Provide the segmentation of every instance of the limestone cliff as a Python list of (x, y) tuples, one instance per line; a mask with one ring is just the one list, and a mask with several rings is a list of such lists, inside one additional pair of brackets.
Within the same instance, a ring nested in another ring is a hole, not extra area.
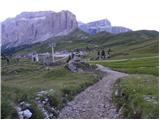
[(115, 34), (124, 32), (133, 31), (130, 29), (125, 27), (117, 26), (112, 26), (110, 21), (106, 19), (101, 19), (103, 20), (100, 20), (92, 22), (86, 24), (81, 22), (79, 22), (79, 25), (78, 23), (80, 29), (91, 34), (96, 34), (96, 33), (104, 31), (109, 32)]
[(47, 11), (42, 11), (38, 12), (24, 12), (18, 15), (14, 18), (12, 18), (8, 19), (3, 22), (2, 23), (2, 45), (4, 45), (7, 47), (14, 47), (19, 45), (30, 44), (46, 40), (48, 38), (53, 37), (59, 35), (63, 35), (68, 33), (77, 28), (78, 26), (75, 15), (68, 11), (63, 11), (56, 13), (57, 12)]

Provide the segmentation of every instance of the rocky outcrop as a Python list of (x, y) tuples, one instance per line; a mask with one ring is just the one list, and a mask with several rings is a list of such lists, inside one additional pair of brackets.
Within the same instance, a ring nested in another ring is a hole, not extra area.
[(81, 60), (81, 56), (84, 56), (79, 53), (81, 52), (74, 52), (71, 58), (71, 55), (70, 58), (65, 66), (66, 68), (72, 72), (81, 72), (88, 71), (92, 71), (96, 68), (95, 67), (94, 65), (90, 65), (90, 64)]
[(41, 91), (37, 93), (35, 100), (38, 107), (42, 114), (44, 119), (54, 119), (58, 116), (59, 112), (59, 110), (55, 107), (53, 106), (54, 102), (53, 104), (54, 101), (56, 103), (52, 97), (54, 96), (55, 92), (53, 89), (51, 89), (47, 91)]
[(19, 117), (19, 119), (27, 119), (32, 118), (32, 115), (34, 111), (31, 105), (32, 104), (30, 104), (26, 102), (22, 101), (23, 102), (19, 102), (21, 103), (17, 106), (16, 107), (17, 112)]
[(7, 46), (5, 47), (14, 47), (19, 45), (30, 44), (46, 40), (48, 38), (60, 35), (64, 35), (67, 34), (78, 27), (78, 26), (75, 15), (68, 11), (63, 11), (56, 13), (57, 12), (47, 11), (42, 11), (38, 12), (24, 12), (14, 18), (12, 18), (5, 20), (2, 24), (2, 44), (5, 45)]
[(111, 32), (111, 25), (110, 21), (109, 21), (106, 19), (102, 20), (92, 22), (85, 24), (81, 22), (80, 24), (79, 22), (79, 28), (84, 31), (89, 33), (94, 34), (98, 32), (105, 31)]
[(91, 34), (95, 34), (99, 32), (106, 31), (106, 32), (115, 33), (115, 34), (118, 33), (131, 31), (132, 30), (124, 27), (114, 26), (112, 26), (110, 21), (106, 19), (102, 19), (104, 20), (100, 20), (88, 23), (87, 24), (80, 22), (78, 25), (80, 29)]

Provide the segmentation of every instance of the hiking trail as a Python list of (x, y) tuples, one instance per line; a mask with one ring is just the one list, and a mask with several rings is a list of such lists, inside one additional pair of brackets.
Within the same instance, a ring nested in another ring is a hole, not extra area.
[(104, 72), (104, 75), (102, 79), (93, 85), (89, 87), (85, 90), (76, 96), (73, 101), (70, 102), (60, 111), (59, 118), (65, 118), (70, 119), (68, 118), (79, 119), (99, 119), (104, 118), (109, 119), (114, 118), (118, 118), (120, 117), (120, 113), (118, 113), (115, 106), (113, 105), (112, 100), (112, 90), (113, 86), (117, 79), (122, 77), (127, 76), (127, 74), (111, 70), (101, 65), (97, 65), (97, 70)]

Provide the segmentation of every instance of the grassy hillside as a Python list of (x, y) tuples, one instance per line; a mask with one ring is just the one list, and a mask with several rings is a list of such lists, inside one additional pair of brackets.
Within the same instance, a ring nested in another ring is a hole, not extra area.
[(73, 49), (79, 47), (79, 45), (80, 43), (83, 47), (83, 44), (86, 44), (87, 47), (87, 45), (85, 41), (82, 40), (84, 40), (90, 35), (78, 29), (76, 29), (76, 30), (72, 32), (68, 35), (64, 36), (59, 36), (47, 39), (46, 41), (41, 42), (29, 45), (18, 46), (13, 48), (7, 49), (3, 49), (3, 45), (2, 48), (2, 52), (7, 53), (18, 54), (22, 54), (29, 53), (35, 51), (42, 53), (43, 52), (51, 52), (51, 46), (50, 48), (51, 43), (55, 43), (56, 44), (56, 48), (54, 49), (59, 50), (64, 50), (69, 49), (67, 50)]
[(153, 56), (158, 55), (159, 35), (160, 34), (156, 31), (152, 31), (146, 30), (135, 31), (117, 34), (113, 34), (105, 32), (98, 33), (95, 35), (90, 35), (81, 31), (78, 29), (65, 36), (58, 37), (54, 38), (51, 38), (44, 42), (31, 45), (23, 46), (15, 48), (14, 49), (9, 51), (15, 51), (15, 53), (27, 53), (35, 51), (40, 52), (51, 52), (51, 48), (49, 46), (51, 42), (55, 42), (56, 46), (55, 50), (72, 50), (75, 48), (84, 48), (88, 47), (90, 48), (94, 48), (88, 57), (91, 58), (95, 58), (97, 54), (96, 48), (102, 48), (106, 50), (109, 48), (112, 50), (111, 55), (111, 59), (128, 58), (134, 57), (138, 57)]
[[(136, 31), (124, 33), (113, 35), (109, 35), (107, 32), (106, 35), (105, 35), (101, 33), (98, 33), (98, 35), (93, 36), (88, 39), (90, 39), (89, 42), (93, 42), (93, 43), (98, 45), (98, 46), (103, 48), (106, 49), (110, 48), (113, 51), (111, 52), (112, 58), (118, 59), (116, 58), (126, 58), (143, 56), (147, 56), (158, 55), (159, 36), (159, 33), (155, 31), (151, 31), (143, 30), (140, 31)], [(95, 56), (96, 56), (96, 53), (92, 54)], [(100, 35), (102, 34), (102, 36)]]
[[(124, 118), (133, 119), (158, 119), (159, 117), (159, 95), (158, 91), (159, 91), (158, 79), (159, 78), (152, 75), (130, 75), (130, 76), (123, 78), (119, 79), (115, 85), (113, 95), (113, 100), (115, 103), (119, 108), (123, 108), (123, 112)], [(120, 91), (120, 95), (116, 95), (115, 93)]]
[[(27, 59), (21, 59), (19, 63), (16, 63), (12, 61), (11, 63), (7, 65), (4, 60), (3, 62), (2, 60), (2, 79), (1, 83), (2, 91), (1, 112), (2, 110), (1, 118), (16, 118), (18, 117), (16, 111), (15, 112), (15, 107), (19, 102), (24, 101), (31, 103), (32, 107), (35, 111), (33, 114), (33, 118), (42, 118), (42, 115), (37, 107), (35, 103), (35, 97), (38, 91), (47, 90), (53, 89), (55, 92), (54, 96), (52, 96), (53, 102), (56, 98), (57, 101), (54, 107), (57, 107), (57, 109), (61, 108), (67, 100), (71, 100), (73, 96), (74, 96), (78, 93), (83, 90), (90, 85), (94, 83), (99, 79), (100, 75), (100, 74), (94, 71), (92, 72), (77, 73), (73, 73), (65, 69), (64, 66), (51, 67), (47, 69), (43, 66), (37, 63), (34, 63)], [(65, 101), (61, 99), (65, 96)]]
[(96, 64), (100, 64), (110, 68), (114, 70), (124, 72), (129, 74), (129, 76), (122, 78), (121, 78), (115, 83), (113, 93), (113, 100), (117, 107), (122, 110), (123, 116), (124, 118), (128, 118), (128, 119), (132, 118), (141, 119), (148, 119), (159, 118), (159, 82), (158, 78), (159, 74), (159, 62), (158, 55), (154, 57), (137, 58), (133, 59), (126, 59), (99, 61), (93, 61), (89, 63)]
[(114, 60), (106, 61), (108, 60), (104, 61), (90, 61), (91, 64), (100, 64), (107, 67), (112, 68), (114, 70), (128, 73), (133, 74), (149, 74), (157, 76), (159, 75), (159, 65), (158, 60), (159, 62), (158, 56), (154, 56), (156, 57), (141, 58), (129, 59), (116, 60), (115, 62)]
[[(95, 64), (101, 64), (107, 67), (109, 67), (115, 70), (125, 72), (131, 74), (135, 74), (126, 78), (122, 78), (117, 84), (118, 86), (115, 85), (115, 90), (120, 89), (125, 93), (125, 97), (120, 96), (120, 97), (113, 96), (116, 104), (120, 107), (124, 107), (124, 114), (126, 118), (157, 118), (158, 111), (157, 107), (160, 103), (157, 103), (158, 89), (158, 81), (157, 76), (159, 75), (158, 70), (159, 65), (158, 62), (159, 33), (156, 31), (151, 31), (145, 30), (116, 34), (116, 35), (104, 32), (98, 33), (92, 36), (85, 33), (77, 29), (68, 35), (49, 39), (43, 42), (30, 45), (26, 45), (13, 48), (3, 51), (2, 52), (17, 54), (29, 53), (35, 51), (42, 53), (43, 52), (51, 52), (51, 48), (49, 46), (52, 42), (56, 42), (56, 50), (72, 50), (75, 48), (85, 48), (87, 47), (92, 48), (88, 55), (85, 59), (96, 58), (97, 50), (102, 48), (106, 50), (109, 48), (112, 50), (111, 55), (111, 60), (98, 61), (90, 61), (90, 63)], [(34, 63), (27, 59), (21, 59), (20, 63), (11, 62), (9, 65), (2, 61), (2, 103), (1, 105), (2, 109), (2, 118), (18, 118), (14, 107), (20, 102), (24, 100), (32, 104), (35, 111), (32, 118), (42, 118), (42, 116), (36, 105), (34, 100), (37, 92), (42, 90), (46, 90), (53, 89), (57, 94), (53, 96), (56, 97), (56, 106), (58, 108), (62, 107), (64, 102), (61, 98), (67, 93), (67, 100), (71, 100), (77, 93), (83, 90), (88, 86), (96, 82), (99, 77), (99, 73), (92, 72), (78, 73), (72, 73), (66, 70), (63, 65), (55, 67), (51, 67), (47, 69), (43, 66), (37, 63)], [(144, 100), (144, 96), (153, 96), (155, 100), (154, 104)], [(140, 112), (135, 111), (140, 108), (137, 106), (141, 106)], [(133, 114), (137, 112), (139, 116), (135, 115)], [(129, 89), (129, 93), (125, 92)], [(119, 59), (117, 60), (112, 60), (113, 59)], [(141, 92), (139, 88), (141, 88)], [(154, 88), (153, 90), (150, 88)], [(129, 59), (134, 58), (136, 59)]]

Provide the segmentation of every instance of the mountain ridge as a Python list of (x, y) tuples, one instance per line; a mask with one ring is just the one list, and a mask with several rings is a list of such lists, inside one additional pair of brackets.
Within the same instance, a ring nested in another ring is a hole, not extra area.
[(7, 46), (8, 47), (14, 47), (19, 45), (30, 44), (35, 43), (40, 41), (44, 41), (49, 38), (55, 36), (66, 34), (67, 34), (78, 27), (76, 16), (72, 13), (68, 11), (55, 12), (49, 11), (40, 11), (38, 12), (24, 12), (18, 15), (14, 18), (10, 18), (2, 22), (2, 44)]
[(103, 19), (101, 20), (94, 21), (84, 24), (86, 23), (79, 22), (78, 25), (80, 29), (88, 33), (92, 34), (96, 34), (96, 33), (104, 31), (109, 32), (115, 34), (119, 33), (132, 31), (131, 29), (121, 26), (112, 26), (110, 21), (107, 19)]
[[(93, 34), (100, 32), (105, 31), (113, 33), (112, 31), (114, 31), (114, 33), (127, 32), (131, 30), (124, 27), (112, 27), (110, 21), (106, 19), (95, 21), (88, 23), (89, 27), (83, 29), (80, 25), (78, 26), (79, 23), (77, 22), (76, 17), (73, 13), (67, 10), (63, 10), (59, 12), (49, 11), (43, 11), (27, 12), (23, 12), (19, 14), (13, 18), (9, 18), (2, 22), (2, 35), (1, 33), (2, 39), (2, 46), (5, 46), (6, 48), (20, 46), (18, 45), (23, 45), (32, 44), (47, 40), (49, 38), (66, 35), (78, 28), (79, 28), (85, 32), (92, 34), (95, 33)], [(82, 23), (80, 24), (85, 27), (86, 27), (86, 24)], [(88, 30), (83, 30), (86, 29)]]

